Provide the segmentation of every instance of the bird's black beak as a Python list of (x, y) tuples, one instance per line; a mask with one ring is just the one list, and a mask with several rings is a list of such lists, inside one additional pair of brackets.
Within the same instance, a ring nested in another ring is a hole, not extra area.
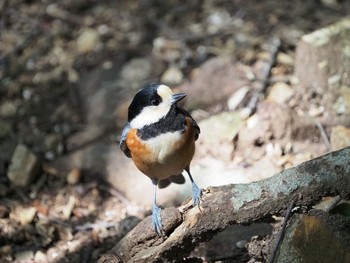
[(171, 100), (171, 104), (175, 104), (184, 98), (187, 94), (183, 93), (179, 93), (177, 94), (173, 94)]

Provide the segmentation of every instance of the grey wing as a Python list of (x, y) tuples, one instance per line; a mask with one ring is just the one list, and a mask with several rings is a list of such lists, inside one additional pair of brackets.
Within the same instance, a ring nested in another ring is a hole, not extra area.
[(195, 130), (195, 140), (197, 140), (199, 136), (200, 132), (200, 128), (196, 122), (192, 117), (193, 116), (189, 116), (191, 121), (191, 123), (193, 126)]
[(131, 128), (129, 122), (127, 122), (124, 127), (122, 133), (120, 140), (119, 146), (120, 148), (124, 153), (127, 157), (131, 158), (131, 154), (129, 148), (127, 146), (126, 141), (128, 133), (129, 132)]
[(199, 136), (200, 132), (200, 129), (198, 125), (191, 115), (190, 114), (190, 113), (185, 110), (181, 108), (178, 108), (178, 109), (185, 117), (189, 117), (192, 125), (194, 127), (195, 131), (195, 140), (197, 140)]

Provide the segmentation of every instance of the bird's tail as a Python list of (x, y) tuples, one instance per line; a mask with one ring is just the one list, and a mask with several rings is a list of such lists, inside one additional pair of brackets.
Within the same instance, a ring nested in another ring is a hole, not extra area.
[(172, 183), (180, 184), (184, 184), (185, 182), (185, 177), (181, 174), (177, 175), (174, 175), (166, 179), (161, 180), (158, 182), (158, 186), (160, 189), (168, 186)]

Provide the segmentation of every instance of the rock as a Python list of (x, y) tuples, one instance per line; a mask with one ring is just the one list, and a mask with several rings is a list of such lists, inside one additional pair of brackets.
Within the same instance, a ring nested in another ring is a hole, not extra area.
[(55, 237), (55, 233), (56, 229), (49, 221), (44, 219), (40, 219), (35, 223), (35, 227), (36, 231), (41, 237), (41, 242), (43, 247), (47, 247), (54, 239)]
[(208, 27), (207, 29), (210, 34), (213, 34), (218, 32), (226, 27), (231, 26), (232, 26), (232, 19), (230, 14), (227, 10), (223, 9), (221, 10), (217, 10), (212, 12), (207, 18)]
[(41, 167), (41, 163), (38, 157), (33, 153), (25, 146), (19, 143), (16, 148), (11, 160), (11, 163), (9, 167), (7, 172), (7, 176), (12, 184), (23, 187), (30, 185), (40, 172)]
[[(3, 259), (5, 259), (5, 257), (10, 256), (12, 252), (12, 246), (10, 245), (3, 245), (5, 246), (1, 246), (0, 249), (0, 257)], [(9, 261), (11, 261), (10, 259)]]
[(0, 119), (0, 139), (5, 138), (9, 136), (13, 130), (12, 128), (12, 124), (11, 122)]
[(32, 261), (34, 258), (34, 252), (30, 250), (23, 250), (25, 251), (20, 251), (15, 253), (15, 261), (18, 262), (32, 262)]
[[(199, 256), (205, 254), (207, 258), (215, 259), (224, 258), (234, 258), (235, 260), (228, 262), (248, 262), (249, 257), (244, 260), (236, 260), (241, 257), (242, 257), (242, 249), (247, 246), (248, 241), (257, 236), (265, 236), (271, 234), (272, 230), (272, 226), (266, 223), (262, 223), (258, 224), (255, 223), (247, 226), (239, 225), (232, 225), (226, 228), (221, 232), (217, 234), (209, 241), (205, 243), (200, 244), (193, 253), (199, 253), (198, 257)], [(200, 253), (202, 249), (204, 253)], [(224, 260), (223, 263), (228, 261)], [(216, 260), (212, 261), (217, 262)]]
[(77, 48), (78, 52), (83, 53), (87, 53), (95, 50), (96, 47), (99, 42), (100, 36), (97, 30), (90, 28), (85, 28), (79, 36), (77, 40)]
[(245, 78), (243, 71), (240, 69), (239, 64), (235, 63), (228, 57), (221, 56), (210, 59), (198, 68), (193, 70), (192, 73), (191, 80), (186, 82), (178, 88), (188, 94), (189, 99), (184, 101), (185, 103), (185, 108), (189, 109), (198, 108), (204, 109), (211, 106), (218, 104), (226, 103), (228, 98), (240, 88), (245, 86), (244, 80)]
[(333, 127), (332, 128), (330, 138), (331, 145), (333, 150), (335, 151), (346, 147), (350, 145), (350, 128), (340, 125)]
[[(350, 19), (348, 18), (329, 26), (318, 30), (312, 33), (303, 36), (297, 46), (296, 54), (295, 73), (299, 81), (299, 85), (296, 91), (297, 98), (305, 105), (306, 111), (310, 105), (310, 100), (319, 105), (324, 107), (326, 112), (335, 117), (339, 114), (350, 113), (350, 107), (346, 108), (342, 106), (344, 99), (344, 88), (349, 95), (350, 85), (350, 45), (348, 39), (350, 32)], [(340, 107), (334, 108), (335, 101), (339, 103)], [(349, 101), (343, 105), (350, 105)]]
[(183, 42), (178, 40), (173, 40), (167, 39), (163, 37), (159, 37), (154, 39), (153, 44), (153, 49), (152, 51), (156, 58), (160, 60), (163, 60), (169, 62), (173, 62), (181, 58), (181, 53), (183, 52), (184, 46)]
[(278, 52), (277, 59), (278, 63), (279, 63), (290, 66), (294, 66), (295, 64), (295, 59), (289, 54), (281, 52)]
[(10, 214), (10, 218), (18, 222), (23, 226), (31, 223), (33, 220), (37, 212), (37, 209), (34, 207), (28, 207), (16, 206)]
[(277, 257), (275, 262), (346, 262), (350, 262), (350, 255), (348, 246), (350, 238), (349, 234), (346, 234), (350, 221), (340, 216), (335, 216), (325, 213), (314, 214), (316, 215), (304, 214), (296, 215), (287, 229)]
[(67, 174), (66, 179), (67, 183), (73, 185), (77, 184), (79, 182), (81, 175), (80, 170), (76, 168), (74, 169), (73, 169)]
[(294, 90), (288, 85), (282, 82), (276, 82), (271, 88), (267, 97), (267, 100), (275, 102), (279, 104), (283, 104), (287, 102), (294, 94)]
[(236, 91), (228, 100), (228, 107), (230, 111), (232, 111), (236, 110), (239, 105), (246, 99), (249, 91), (249, 88), (246, 86), (244, 86)]
[(66, 205), (63, 206), (59, 209), (62, 214), (62, 216), (64, 220), (68, 220), (71, 216), (73, 210), (77, 202), (77, 200), (72, 196), (70, 196), (68, 201)]
[(15, 102), (11, 101), (4, 101), (0, 106), (0, 116), (3, 117), (12, 117), (16, 115), (18, 107)]
[(73, 231), (72, 227), (60, 225), (58, 225), (56, 226), (60, 240), (67, 241), (69, 241), (73, 239)]
[(48, 260), (47, 257), (45, 253), (39, 250), (35, 253), (34, 258), (34, 262), (40, 263), (44, 263), (49, 261)]
[(173, 86), (174, 85), (180, 85), (183, 80), (183, 74), (181, 70), (176, 67), (170, 67), (165, 71), (161, 77), (161, 82), (167, 85)]

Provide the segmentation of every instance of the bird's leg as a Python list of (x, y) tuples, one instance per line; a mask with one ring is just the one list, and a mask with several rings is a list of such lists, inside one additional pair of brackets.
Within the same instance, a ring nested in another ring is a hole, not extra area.
[(153, 199), (152, 218), (152, 225), (154, 229), (159, 236), (162, 236), (163, 234), (162, 224), (161, 215), (161, 208), (157, 205), (156, 200), (156, 193), (158, 182), (158, 180), (156, 179), (152, 179), (153, 187), (154, 190), (153, 195)]
[(193, 200), (193, 204), (194, 206), (199, 205), (202, 192), (202, 189), (198, 187), (194, 181), (190, 172), (190, 171), (189, 167), (185, 168), (185, 169), (189, 176), (192, 183)]

